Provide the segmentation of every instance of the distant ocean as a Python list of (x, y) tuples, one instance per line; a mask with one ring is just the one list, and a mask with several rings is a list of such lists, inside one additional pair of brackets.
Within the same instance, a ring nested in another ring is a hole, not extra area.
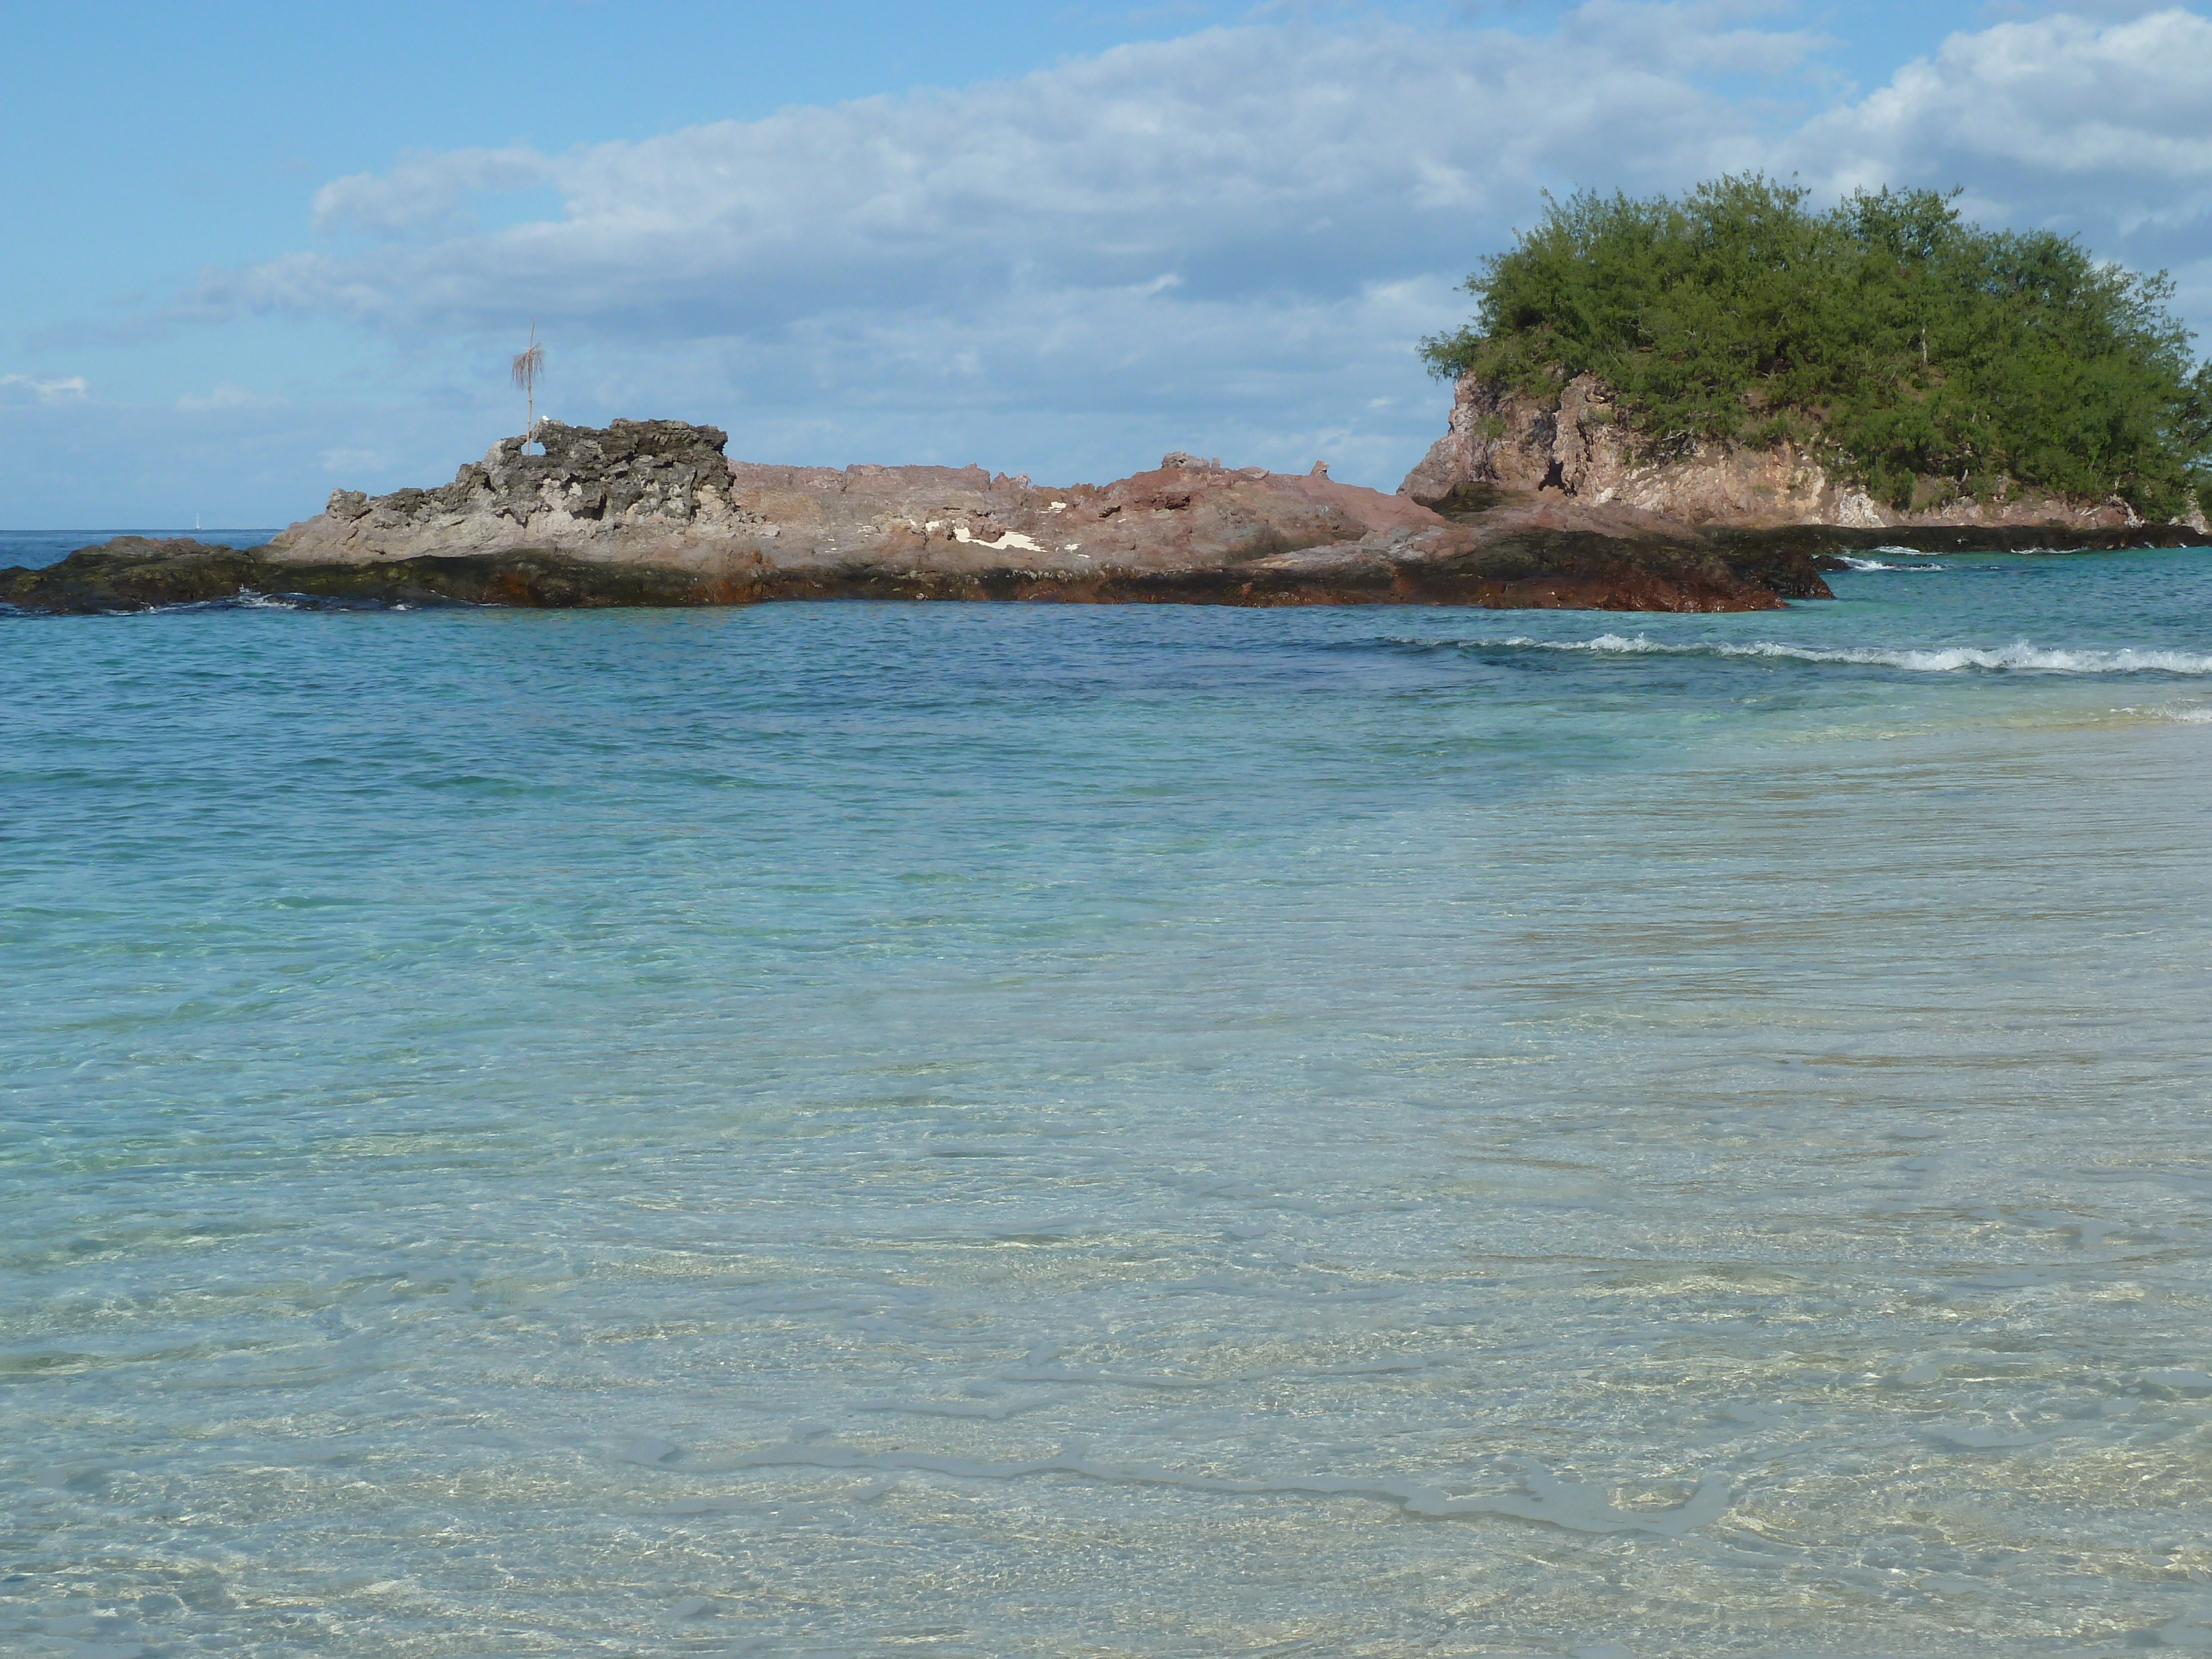
[(11, 567), (40, 568), (58, 562), (74, 550), (102, 544), (118, 536), (137, 536), (153, 539), (191, 538), (210, 545), (247, 547), (266, 544), (283, 526), (271, 528), (205, 530), (195, 529), (126, 530), (0, 531), (0, 569)]
[(1748, 616), (830, 604), (692, 611), (315, 611), (268, 599), (114, 618), (0, 617), (0, 1651), (33, 1655), (1075, 1655), (2086, 1656), (2212, 1641), (2212, 556), (2198, 550), (1863, 559), (1826, 602)]

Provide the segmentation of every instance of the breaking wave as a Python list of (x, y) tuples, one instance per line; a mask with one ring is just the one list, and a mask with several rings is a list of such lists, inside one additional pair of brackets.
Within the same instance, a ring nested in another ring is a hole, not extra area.
[(2140, 708), (2130, 707), (2119, 711), (2124, 714), (2144, 716), (2155, 720), (2180, 724), (2212, 724), (2212, 704), (2177, 705), (2168, 704)]
[(1882, 572), (1893, 571), (1941, 572), (1949, 568), (1940, 563), (1919, 562), (1903, 564), (1888, 562), (1875, 558), (1839, 554), (1835, 556), (1844, 566), (1853, 572)]
[[(1771, 659), (1893, 668), (1914, 672), (1952, 672), (1973, 670), (2072, 674), (2161, 673), (2212, 677), (2212, 654), (2167, 649), (2073, 649), (2039, 647), (2024, 640), (2000, 647), (1953, 646), (1917, 649), (1807, 647), (1771, 641), (1679, 643), (1610, 633), (1582, 641), (1556, 641), (1517, 635), (1501, 640), (1451, 642), (1468, 649), (1510, 648), (1613, 655)], [(1430, 643), (1407, 640), (1403, 644)]]
[(482, 609), (471, 602), (433, 598), (427, 602), (396, 601), (366, 596), (322, 596), (295, 592), (268, 593), (244, 587), (236, 593), (207, 599), (176, 601), (129, 609), (114, 609), (101, 613), (112, 616), (177, 615), (248, 611), (270, 611), (313, 612), (406, 612), (420, 608)]

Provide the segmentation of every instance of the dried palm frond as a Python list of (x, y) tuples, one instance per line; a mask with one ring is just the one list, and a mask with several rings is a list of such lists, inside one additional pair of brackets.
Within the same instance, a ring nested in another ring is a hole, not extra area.
[(545, 359), (544, 347), (535, 341), (535, 324), (533, 319), (531, 328), (530, 343), (525, 351), (518, 354), (512, 359), (511, 372), (514, 385), (526, 392), (529, 424), (526, 429), (526, 438), (535, 430), (534, 388), (543, 374)]
[(543, 346), (533, 343), (530, 348), (513, 359), (512, 374), (514, 385), (526, 392), (532, 392), (536, 383), (542, 374), (544, 362), (544, 354)]

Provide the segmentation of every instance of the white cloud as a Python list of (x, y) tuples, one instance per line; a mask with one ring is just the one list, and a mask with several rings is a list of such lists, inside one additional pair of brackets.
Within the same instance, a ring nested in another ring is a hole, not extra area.
[(1949, 37), (1936, 57), (1908, 64), (1885, 86), (1856, 105), (1813, 121), (1796, 148), (1826, 160), (1825, 173), (1838, 183), (1877, 184), (1899, 168), (1948, 163), (2032, 180), (2045, 191), (2079, 180), (2124, 177), (2142, 189), (2176, 185), (2200, 193), (2212, 184), (2212, 20), (2175, 8), (2104, 27), (2080, 16), (2063, 15)]
[(2138, 266), (2203, 264), (2212, 252), (2212, 19), (2175, 7), (2105, 23), (2063, 13), (1950, 36), (1933, 58), (1911, 62), (1864, 100), (1814, 118), (1784, 152), (1830, 190), (1901, 183), (1965, 186), (1964, 209), (1984, 222), (2048, 226), (2080, 233), (2093, 247)]
[(88, 395), (88, 383), (82, 376), (43, 379), (21, 374), (0, 374), (0, 398), (12, 395), (16, 400), (32, 399), (45, 404), (83, 400)]
[(496, 150), (472, 149), (409, 155), (387, 173), (355, 175), (335, 180), (318, 189), (311, 203), (314, 225), (322, 231), (347, 228), (382, 235), (400, 235), (434, 228), (471, 228), (459, 210), (471, 198), (486, 193), (525, 189), (551, 182), (555, 166), (546, 157), (523, 147)]
[[(1648, 186), (1756, 157), (1757, 123), (1689, 78), (1711, 65), (1787, 69), (1808, 49), (1802, 36), (1734, 27), (1737, 7), (1642, 7), (1599, 0), (1566, 26), (1574, 50), (1507, 33), (1434, 32), (1376, 23), (1348, 35), (1297, 27), (1247, 27), (1131, 46), (1007, 82), (714, 125), (544, 158), (522, 149), (410, 157), (388, 173), (338, 180), (317, 196), (318, 221), (391, 236), (386, 246), (349, 255), (305, 252), (206, 280), (198, 299), (210, 308), (333, 311), (399, 329), (505, 325), (520, 312), (663, 338), (742, 333), (848, 304), (878, 310), (969, 305), (1021, 282), (1105, 290), (1176, 272), (1189, 295), (1212, 297), (1291, 289), (1346, 294), (1367, 281), (1462, 262), (1475, 250), (1469, 218), (1525, 206), (1538, 187), (1581, 175)], [(549, 182), (562, 193), (561, 217), (406, 241), (425, 225), (447, 225), (471, 194)]]
[[(972, 459), (1048, 478), (1103, 475), (1175, 447), (1298, 465), (1327, 453), (1339, 477), (1390, 485), (1442, 423), (1443, 392), (1423, 382), (1413, 344), (1467, 314), (1454, 283), (1535, 211), (1543, 188), (1676, 189), (1723, 170), (1795, 171), (1825, 192), (1877, 182), (1967, 185), (1967, 209), (1987, 222), (2058, 225), (2134, 265), (2175, 265), (2186, 307), (2212, 316), (2212, 21), (2189, 9), (2042, 15), (1957, 34), (1861, 100), (1818, 111), (1827, 44), (1759, 0), (1658, 4), (1588, 0), (1544, 36), (1364, 21), (1340, 29), (1266, 21), (1108, 52), (1012, 81), (701, 126), (553, 155), (520, 148), (408, 155), (386, 172), (333, 180), (314, 198), (316, 226), (346, 240), (206, 277), (179, 311), (208, 319), (260, 313), (347, 319), (400, 343), (405, 361), (449, 364), (444, 398), (499, 420), (507, 337), (536, 317), (550, 343), (553, 389), (576, 419), (671, 413), (728, 425), (734, 452), (771, 459)], [(366, 447), (330, 463), (341, 470), (386, 464)], [(1713, 82), (1765, 76), (1759, 98)]]
[[(1550, 38), (1364, 21), (1352, 32), (1262, 23), (1121, 48), (1003, 83), (804, 109), (545, 156), (518, 149), (409, 156), (388, 173), (337, 180), (315, 198), (319, 225), (380, 240), (350, 252), (306, 251), (204, 279), (182, 310), (210, 319), (246, 313), (346, 317), (409, 344), (505, 336), (538, 319), (564, 403), (579, 412), (683, 413), (729, 423), (738, 451), (761, 454), (748, 415), (775, 410), (783, 434), (823, 421), (817, 459), (855, 459), (863, 441), (901, 457), (946, 447), (1042, 477), (1103, 472), (1215, 432), (1209, 452), (1274, 459), (1335, 435), (1340, 476), (1393, 484), (1439, 420), (1413, 348), (1466, 313), (1452, 286), (1553, 185), (1585, 179), (1649, 190), (1759, 159), (1772, 114), (1730, 104), (1698, 84), (1707, 70), (1786, 71), (1815, 48), (1811, 36), (1757, 26), (1758, 6), (1592, 0)], [(481, 230), (466, 216), (485, 194), (550, 185), (561, 212)]]

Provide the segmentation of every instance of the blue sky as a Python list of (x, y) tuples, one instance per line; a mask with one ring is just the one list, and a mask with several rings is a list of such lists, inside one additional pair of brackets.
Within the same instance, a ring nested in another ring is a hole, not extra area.
[(1831, 194), (1857, 183), (1960, 185), (1984, 221), (2058, 226), (2132, 266), (2172, 270), (2185, 315), (2212, 334), (2212, 21), (2202, 6), (1762, 3), (1759, 0), (1449, 4), (769, 6), (507, 0), (470, 6), (17, 7), (9, 21), (0, 180), (10, 240), (0, 289), (0, 527), (281, 523), (316, 511), (330, 489), (435, 483), (523, 422), (503, 367), (536, 317), (551, 362), (543, 407), (573, 421), (665, 414), (726, 426), (733, 454), (769, 461), (966, 460), (1063, 483), (1116, 476), (1178, 447), (1392, 487), (1441, 426), (1448, 397), (1413, 357), (1419, 337), (1465, 315), (1457, 279), (1531, 216), (1545, 188), (1674, 189), (1723, 169), (1763, 167)]

